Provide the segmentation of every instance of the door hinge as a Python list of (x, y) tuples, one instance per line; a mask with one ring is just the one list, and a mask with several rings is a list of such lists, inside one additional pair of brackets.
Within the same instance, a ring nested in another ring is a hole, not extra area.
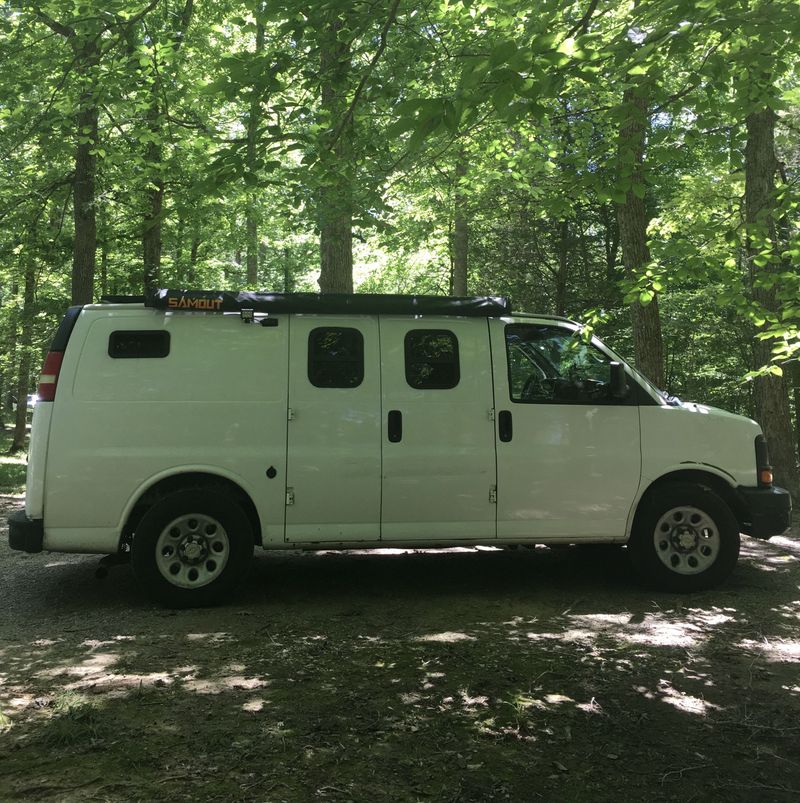
[(295, 419), (295, 411), (290, 407), (288, 408), (287, 417), (287, 421), (291, 421)]
[(494, 408), (490, 408), (488, 412), (488, 416), (490, 421), (495, 421), (496, 416), (495, 414), (495, 410)]
[(293, 488), (289, 487), (286, 490), (286, 500), (285, 504), (288, 506), (294, 505), (295, 501), (295, 493)]
[(496, 486), (491, 486), (489, 494), (489, 502), (493, 504), (497, 504), (497, 490)]

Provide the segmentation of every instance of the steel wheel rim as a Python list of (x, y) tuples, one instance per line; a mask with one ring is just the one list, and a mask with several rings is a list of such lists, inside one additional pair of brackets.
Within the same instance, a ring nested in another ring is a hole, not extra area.
[(224, 569), (230, 555), (230, 540), (225, 529), (218, 520), (205, 514), (193, 513), (179, 516), (164, 527), (156, 543), (155, 552), (156, 564), (160, 573), (170, 584), (180, 588), (193, 589), (205, 586), (217, 579)]
[(711, 567), (719, 555), (721, 541), (718, 527), (712, 518), (701, 509), (690, 506), (680, 506), (671, 509), (662, 515), (656, 524), (653, 535), (654, 546), (659, 559), (670, 571), (683, 575), (692, 575), (701, 573)]

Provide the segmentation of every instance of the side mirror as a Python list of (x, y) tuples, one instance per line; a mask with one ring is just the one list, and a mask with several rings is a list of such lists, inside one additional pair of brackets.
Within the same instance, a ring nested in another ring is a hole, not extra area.
[(623, 364), (619, 362), (613, 361), (609, 363), (610, 371), (610, 394), (612, 398), (618, 399), (622, 399), (626, 397), (628, 393), (628, 388), (626, 372)]

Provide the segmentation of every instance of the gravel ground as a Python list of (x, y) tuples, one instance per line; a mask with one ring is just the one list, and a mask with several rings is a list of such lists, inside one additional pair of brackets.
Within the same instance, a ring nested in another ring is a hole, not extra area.
[[(796, 534), (764, 543), (744, 538), (740, 567), (720, 589), (687, 597), (644, 591), (631, 578), (624, 554), (604, 558), (578, 550), (460, 550), (453, 552), (261, 554), (236, 601), (213, 610), (166, 611), (143, 599), (128, 566), (113, 567), (105, 580), (94, 579), (97, 557), (11, 553), (3, 527), (0, 546), (0, 800), (156, 800), (372, 801), (597, 800), (795, 801), (800, 795), (800, 540)], [(0, 497), (3, 518), (21, 502), (20, 497)]]

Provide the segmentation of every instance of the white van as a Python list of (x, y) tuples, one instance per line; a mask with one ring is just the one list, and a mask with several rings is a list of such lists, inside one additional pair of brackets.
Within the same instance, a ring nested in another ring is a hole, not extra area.
[(154, 597), (174, 606), (207, 604), (223, 598), (243, 576), (257, 544), (264, 549), (626, 543), (634, 564), (649, 582), (683, 592), (707, 588), (728, 577), (738, 558), (740, 531), (765, 539), (789, 527), (790, 496), (773, 485), (765, 441), (755, 421), (665, 396), (597, 339), (585, 343), (578, 325), (562, 318), (514, 313), (502, 298), (237, 293), (159, 290), (148, 297), (108, 297), (102, 303), (68, 309), (45, 362), (32, 426), (25, 509), (10, 520), (10, 547), (29, 552), (129, 553), (137, 578)]

